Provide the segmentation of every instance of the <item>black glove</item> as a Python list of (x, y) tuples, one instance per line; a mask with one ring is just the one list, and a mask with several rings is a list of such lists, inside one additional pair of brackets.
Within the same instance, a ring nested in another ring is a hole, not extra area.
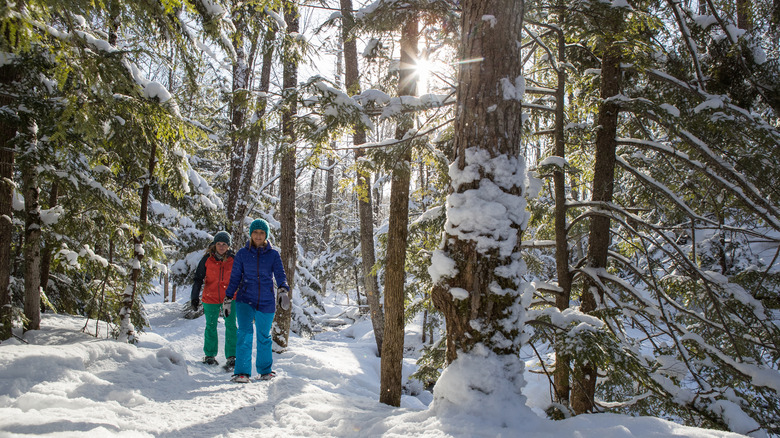
[(284, 288), (279, 288), (277, 295), (278, 305), (285, 311), (290, 310), (290, 300), (288, 290)]
[(198, 297), (197, 297), (191, 300), (191, 306), (193, 311), (197, 311), (199, 307), (200, 303), (200, 301)]
[(231, 312), (232, 299), (226, 296), (223, 302), (223, 314), (224, 318), (228, 318)]

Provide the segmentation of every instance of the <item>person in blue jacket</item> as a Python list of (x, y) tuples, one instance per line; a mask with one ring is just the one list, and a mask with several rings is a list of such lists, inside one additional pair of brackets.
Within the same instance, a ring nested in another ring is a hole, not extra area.
[(250, 238), (246, 245), (236, 253), (228, 286), (225, 292), (224, 311), (229, 314), (232, 300), (236, 301), (235, 311), (238, 323), (236, 357), (234, 374), (231, 380), (240, 383), (248, 383), (251, 375), (253, 331), (257, 332), (256, 370), (262, 380), (267, 380), (275, 376), (273, 368), (271, 329), (276, 309), (277, 298), (274, 293), (274, 279), (279, 289), (278, 303), (285, 310), (290, 309), (289, 288), (280, 255), (267, 239), (269, 235), (269, 225), (264, 219), (255, 219), (249, 227)]

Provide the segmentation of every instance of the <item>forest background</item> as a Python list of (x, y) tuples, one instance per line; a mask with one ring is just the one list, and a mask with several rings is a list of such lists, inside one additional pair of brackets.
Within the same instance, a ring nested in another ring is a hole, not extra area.
[(305, 337), (326, 293), (352, 295), (370, 317), (382, 362), (380, 401), (400, 405), (404, 321), (422, 313), (427, 350), (416, 377), (433, 386), (444, 367), (487, 360), (503, 364), (508, 387), (522, 389), (519, 349), (530, 344), (538, 354), (538, 372), (548, 373), (555, 402), (547, 410), (552, 418), (603, 411), (650, 415), (753, 435), (780, 434), (779, 312), (780, 198), (778, 145), (780, 1), (487, 1), (387, 0), (368, 4), (273, 1), (26, 1), (0, 5), (0, 172), (0, 340), (11, 338), (13, 325), (39, 329), (41, 308), (111, 322), (116, 339), (135, 343), (146, 325), (142, 301), (163, 282), (181, 295), (213, 233), (226, 228), (239, 243), (251, 218), (268, 219), (296, 297), (292, 310), (276, 314), (274, 336), (277, 349), (286, 348), (291, 330)]

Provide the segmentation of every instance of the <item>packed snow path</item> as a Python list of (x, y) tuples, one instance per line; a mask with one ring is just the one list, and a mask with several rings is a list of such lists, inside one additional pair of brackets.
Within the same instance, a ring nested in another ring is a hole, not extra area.
[[(81, 332), (85, 319), (61, 315), (44, 314), (41, 330), (24, 333), (27, 344), (14, 339), (0, 343), (0, 437), (284, 437), (534, 437), (569, 436), (603, 438), (619, 437), (734, 436), (739, 435), (686, 427), (654, 418), (634, 418), (610, 414), (588, 415), (557, 422), (545, 420), (525, 406), (492, 407), (489, 399), (472, 391), (463, 394), (467, 406), (477, 407), (475, 416), (445, 404), (428, 408), (433, 396), (426, 391), (403, 396), (401, 409), (378, 403), (380, 364), (369, 322), (365, 320), (338, 332), (322, 332), (314, 340), (291, 337), (287, 351), (275, 355), (276, 379), (242, 384), (229, 382), (230, 375), (220, 367), (201, 364), (204, 318), (189, 320), (181, 318), (181, 303), (155, 303), (145, 305), (151, 325), (136, 347), (107, 339), (97, 339)], [(404, 377), (414, 370), (414, 359), (404, 360)], [(529, 391), (541, 393), (545, 385), (529, 385)], [(411, 329), (407, 339), (419, 337)], [(225, 326), (220, 325), (220, 340)]]

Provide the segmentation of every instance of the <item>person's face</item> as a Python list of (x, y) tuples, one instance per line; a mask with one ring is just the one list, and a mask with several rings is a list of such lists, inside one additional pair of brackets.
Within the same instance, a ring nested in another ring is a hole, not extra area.
[(251, 236), (252, 242), (254, 246), (261, 247), (265, 245), (266, 238), (266, 234), (264, 230), (257, 229), (252, 232)]
[(218, 242), (215, 244), (216, 252), (220, 255), (224, 255), (227, 251), (229, 249), (229, 245), (227, 243), (223, 242)]

